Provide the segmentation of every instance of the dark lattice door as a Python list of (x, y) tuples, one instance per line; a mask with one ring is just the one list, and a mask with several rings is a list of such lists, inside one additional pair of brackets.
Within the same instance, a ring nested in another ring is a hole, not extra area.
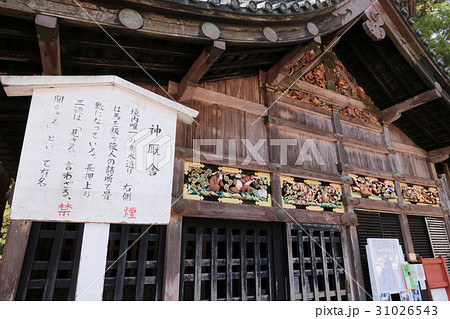
[(133, 225), (111, 224), (109, 238), (104, 287), (103, 300), (162, 300), (162, 292), (165, 250), (166, 226), (151, 225)]
[(56, 300), (61, 300), (66, 301), (75, 299), (76, 285), (79, 265), (84, 224), (70, 223), (33, 222), (30, 233), (15, 300), (43, 300), (47, 301)]
[(277, 247), (278, 251), (284, 252), (283, 240), (279, 240), (283, 225), (273, 225), (269, 223), (264, 223), (237, 221), (203, 220), (185, 218), (183, 224), (180, 284), (180, 300), (276, 300), (285, 299), (285, 273), (281, 258), (276, 258), (276, 264), (274, 260), (274, 242), (282, 247)]
[(340, 230), (338, 226), (322, 225), (299, 225), (295, 223), (289, 226), (290, 231), (289, 235), (291, 244), (290, 251), (290, 257), (291, 286), (291, 300), (307, 300), (326, 301), (335, 300), (339, 301), (343, 300), (347, 300), (346, 281)]

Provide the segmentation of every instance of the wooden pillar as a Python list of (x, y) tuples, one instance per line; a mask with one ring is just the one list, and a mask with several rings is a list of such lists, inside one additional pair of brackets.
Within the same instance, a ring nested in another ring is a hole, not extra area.
[(172, 215), (169, 223), (167, 227), (166, 236), (165, 266), (164, 271), (163, 300), (168, 301), (179, 301), (180, 272), (181, 249), (182, 241), (182, 216), (178, 215)]
[[(346, 211), (342, 217), (342, 231), (344, 260), (345, 268), (347, 272), (347, 289), (349, 289), (350, 296), (352, 300), (366, 300), (366, 296), (364, 290), (364, 286), (363, 273), (356, 226), (357, 224), (357, 217), (353, 206), (347, 201), (344, 207)], [(348, 156), (343, 143), (344, 138), (342, 125), (340, 121), (339, 108), (332, 107), (332, 125), (334, 134), (338, 140), (336, 143), (336, 150), (338, 162), (338, 167), (343, 168), (348, 162)], [(349, 184), (343, 184), (342, 186), (343, 198), (351, 198), (351, 189)], [(348, 176), (347, 172), (343, 171), (340, 173), (344, 176)]]
[(182, 199), (184, 182), (184, 172), (185, 160), (175, 159), (174, 166), (174, 173), (172, 189), (172, 195), (176, 202), (173, 206), (169, 223), (167, 226), (166, 237), (166, 245), (165, 252), (163, 286), (163, 300), (172, 301), (179, 301), (180, 271), (182, 236), (182, 216), (177, 214), (176, 212), (181, 213), (184, 211), (184, 203)]
[(384, 145), (385, 143), (387, 149), (391, 149), (393, 151), (388, 154), (387, 155), (388, 165), (388, 169), (392, 172), (398, 173), (402, 173), (400, 170), (401, 165), (400, 164), (400, 159), (399, 155), (392, 147), (392, 143), (391, 141), (389, 128), (387, 125), (383, 125), (383, 137)]
[(413, 253), (415, 252), (411, 234), (409, 226), (408, 218), (406, 213), (401, 213), (399, 216), (400, 225), (404, 244), (405, 246), (405, 253), (408, 257), (408, 254)]
[(363, 272), (361, 261), (361, 256), (359, 248), (359, 243), (356, 226), (346, 226), (347, 247), (350, 251), (349, 257), (351, 258), (351, 267), (349, 272), (352, 276), (351, 280), (352, 294), (353, 300), (364, 301), (366, 300), (366, 295), (364, 283)]
[[(444, 211), (448, 211), (449, 210), (447, 198), (447, 194), (446, 194), (444, 189), (442, 186), (438, 186), (438, 183), (437, 184), (437, 188), (440, 200), (440, 203), (441, 207)], [(429, 162), (428, 165), (429, 170), (431, 179), (433, 179), (437, 182), (439, 181), (439, 179), (434, 163)], [(447, 165), (447, 169), (448, 171), (448, 167)]]
[(14, 300), (20, 276), (24, 258), (32, 223), (31, 221), (11, 220), (3, 253), (2, 259), (0, 262), (0, 300), (5, 301), (10, 301)]
[[(448, 186), (448, 188), (447, 188), (449, 191), (450, 192), (450, 171), (447, 163), (443, 163), (444, 167), (444, 172)], [(450, 216), (448, 215), (447, 214), (444, 218), (447, 228), (447, 233), (450, 239)], [(448, 195), (449, 201), (450, 199), (450, 193), (446, 194)]]

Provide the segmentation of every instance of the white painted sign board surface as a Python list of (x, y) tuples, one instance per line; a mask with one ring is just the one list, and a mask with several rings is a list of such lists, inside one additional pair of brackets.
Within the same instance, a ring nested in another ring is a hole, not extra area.
[(34, 88), (18, 173), (11, 215), (11, 219), (20, 219), (41, 221), (162, 224), (168, 223), (170, 218), (174, 151), (177, 111), (166, 107), (131, 91), (115, 86), (87, 86), (83, 87)]
[(397, 239), (382, 239), (368, 238), (366, 247), (372, 291), (372, 293), (374, 300), (379, 300), (380, 293), (386, 293), (388, 292), (392, 294), (397, 293), (406, 289), (405, 279), (404, 278), (401, 264), (405, 262), (401, 247)]

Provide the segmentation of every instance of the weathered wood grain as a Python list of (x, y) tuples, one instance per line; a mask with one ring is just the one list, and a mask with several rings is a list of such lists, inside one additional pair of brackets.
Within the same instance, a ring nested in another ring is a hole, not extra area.
[(32, 223), (31, 221), (20, 221), (12, 220), (8, 231), (1, 262), (0, 263), (0, 300), (6, 301), (10, 301), (14, 300), (21, 272), (23, 260), (25, 255), (28, 239)]

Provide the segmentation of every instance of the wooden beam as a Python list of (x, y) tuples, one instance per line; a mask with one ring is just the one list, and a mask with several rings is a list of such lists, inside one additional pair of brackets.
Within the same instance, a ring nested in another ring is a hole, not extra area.
[(218, 59), (226, 49), (226, 44), (222, 41), (214, 41), (213, 45), (204, 49), (204, 50), (189, 69), (181, 81), (179, 87), (178, 94), (177, 98), (179, 102), (187, 102), (192, 99), (193, 96), (198, 83), (203, 76)]
[(35, 19), (36, 29), (38, 37), (39, 47), (40, 52), (43, 71), (42, 75), (61, 75), (60, 41), (59, 40), (59, 27), (58, 22), (56, 17), (49, 16), (37, 14)]
[(307, 52), (313, 49), (322, 42), (320, 37), (316, 37), (306, 45), (299, 44), (286, 54), (283, 58), (267, 71), (267, 81), (268, 85), (273, 86), (277, 85), (287, 76), (289, 71), (296, 62), (305, 56)]
[[(210, 90), (198, 87), (194, 91), (192, 98), (193, 100), (208, 104), (215, 104), (224, 106), (249, 113), (258, 116), (263, 116), (267, 114), (267, 109), (264, 105), (250, 101), (226, 94), (217, 92)], [(169, 81), (169, 85), (168, 92), (171, 96), (177, 96), (179, 88), (179, 84), (175, 82)]]
[(434, 163), (439, 163), (444, 161), (449, 158), (450, 154), (450, 146), (449, 146), (434, 150), (428, 152), (428, 158), (429, 162)]
[(431, 90), (427, 91), (417, 95), (399, 103), (392, 106), (386, 109), (381, 111), (381, 119), (384, 124), (390, 124), (399, 118), (403, 112), (410, 110), (440, 97), (442, 97), (440, 93), (436, 88)]

